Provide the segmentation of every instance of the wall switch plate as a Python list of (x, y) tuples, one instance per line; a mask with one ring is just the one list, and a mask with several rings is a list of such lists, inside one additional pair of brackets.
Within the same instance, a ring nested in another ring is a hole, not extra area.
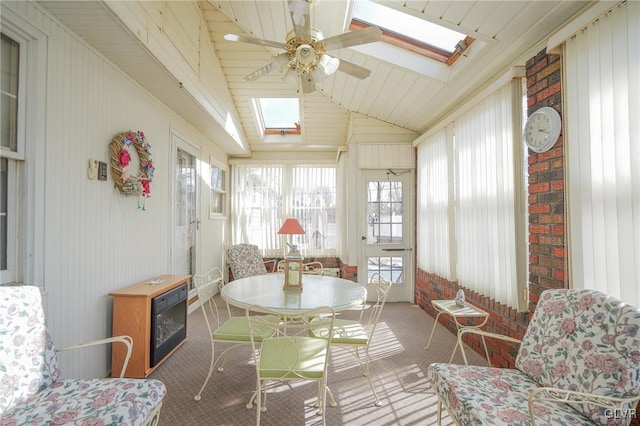
[(99, 161), (94, 159), (89, 159), (89, 162), (87, 172), (88, 179), (93, 180), (97, 179), (98, 177), (98, 165)]
[(102, 181), (106, 181), (107, 179), (107, 163), (103, 162), (99, 162), (98, 165), (98, 180)]

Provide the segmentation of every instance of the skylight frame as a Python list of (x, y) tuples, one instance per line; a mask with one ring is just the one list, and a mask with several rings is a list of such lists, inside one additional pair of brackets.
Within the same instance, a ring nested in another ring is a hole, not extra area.
[[(442, 26), (435, 23), (426, 21), (429, 26), (439, 27), (446, 32), (459, 34), (461, 37), (451, 51), (446, 49), (416, 38), (408, 34), (404, 34), (385, 27), (384, 23), (378, 22), (369, 22), (361, 16), (357, 14), (358, 10), (356, 6), (349, 28), (351, 31), (373, 25), (378, 26), (382, 32), (382, 42), (389, 44), (402, 49), (434, 60), (445, 64), (451, 66), (475, 40), (474, 38)], [(404, 15), (407, 20), (411, 20), (420, 19), (396, 9), (390, 8), (369, 0), (362, 0), (356, 5), (368, 4), (374, 8), (379, 8), (399, 16)]]

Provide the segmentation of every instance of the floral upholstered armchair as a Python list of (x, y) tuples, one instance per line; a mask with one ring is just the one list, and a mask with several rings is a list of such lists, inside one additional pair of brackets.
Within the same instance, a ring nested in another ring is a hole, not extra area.
[(31, 286), (0, 287), (0, 425), (38, 425), (61, 424), (94, 425), (153, 425), (157, 424), (162, 401), (166, 393), (165, 385), (159, 380), (118, 378), (94, 379), (61, 379), (56, 352), (64, 350), (115, 342), (126, 345), (130, 350), (121, 372), (126, 372), (132, 342), (129, 336), (121, 336), (55, 350), (46, 326), (39, 288)]
[[(275, 268), (275, 260), (271, 260), (265, 261), (260, 252), (258, 246), (251, 244), (237, 244), (229, 247), (226, 252), (231, 274), (230, 280), (265, 274), (274, 272)], [(266, 269), (269, 264), (269, 270)]]
[[(543, 292), (519, 348), (514, 369), (510, 369), (438, 363), (429, 365), (428, 374), (433, 388), (438, 396), (438, 424), (443, 403), (458, 425), (584, 425), (591, 424), (622, 425), (629, 424), (640, 399), (640, 310), (593, 290), (574, 290), (558, 289)], [(474, 333), (515, 342), (521, 341), (480, 330), (466, 329), (458, 334), (459, 342), (464, 334)]]

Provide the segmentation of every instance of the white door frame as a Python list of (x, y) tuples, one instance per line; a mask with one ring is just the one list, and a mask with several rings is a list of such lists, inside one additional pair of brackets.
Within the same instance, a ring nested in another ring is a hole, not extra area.
[(200, 220), (201, 216), (200, 207), (200, 185), (198, 176), (200, 176), (200, 169), (199, 171), (201, 149), (175, 130), (171, 129), (171, 172), (169, 172), (171, 193), (170, 200), (170, 228), (171, 244), (169, 249), (170, 257), (170, 267), (173, 273), (181, 273), (181, 271), (176, 271), (176, 254), (177, 242), (176, 229), (177, 225), (176, 206), (177, 201), (175, 172), (177, 167), (177, 153), (179, 149), (194, 157), (196, 171), (195, 208), (196, 214), (194, 236), (195, 240), (193, 244), (195, 251), (193, 255), (194, 274), (198, 269), (198, 258), (200, 235)]
[[(360, 254), (358, 264), (358, 282), (363, 285), (367, 285), (368, 275), (368, 257), (402, 257), (402, 284), (392, 285), (387, 301), (403, 301), (413, 303), (415, 299), (414, 288), (415, 251), (414, 222), (414, 179), (415, 173), (411, 170), (404, 170), (395, 174), (386, 170), (362, 170), (359, 188), (361, 192), (359, 204), (359, 219), (361, 234)], [(368, 183), (377, 181), (393, 181), (402, 183), (403, 197), (402, 196), (403, 209), (402, 227), (403, 243), (375, 244), (367, 240), (369, 221), (367, 215), (367, 191)]]

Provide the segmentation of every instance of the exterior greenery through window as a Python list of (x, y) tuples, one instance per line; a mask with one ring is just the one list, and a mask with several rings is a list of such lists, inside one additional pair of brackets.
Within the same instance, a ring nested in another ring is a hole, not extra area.
[(249, 243), (258, 245), (264, 256), (283, 256), (285, 240), (277, 232), (287, 217), (296, 217), (307, 233), (299, 236), (293, 236), (293, 242), (299, 245), (304, 256), (336, 256), (336, 167), (319, 165), (234, 165), (232, 173), (233, 179), (231, 193), (232, 206), (231, 221), (231, 244)]

